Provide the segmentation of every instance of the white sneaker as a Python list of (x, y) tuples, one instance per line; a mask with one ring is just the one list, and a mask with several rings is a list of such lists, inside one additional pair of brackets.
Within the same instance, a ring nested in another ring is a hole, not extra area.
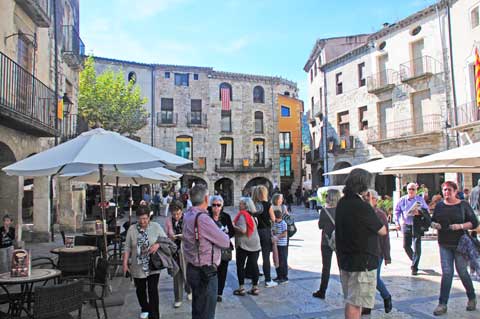
[(187, 300), (191, 301), (192, 299), (192, 293), (188, 293), (190, 294), (187, 294)]
[(179, 308), (182, 304), (182, 302), (175, 302), (174, 304), (174, 308)]
[(147, 312), (142, 312), (140, 315), (140, 319), (148, 319), (149, 313)]
[(265, 282), (265, 287), (267, 288), (271, 287), (275, 287), (279, 285), (277, 283), (273, 281), (268, 281), (270, 282)]

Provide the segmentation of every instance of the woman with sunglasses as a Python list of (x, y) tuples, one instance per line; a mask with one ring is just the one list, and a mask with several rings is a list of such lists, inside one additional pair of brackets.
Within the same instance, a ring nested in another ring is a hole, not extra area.
[(468, 299), (466, 311), (474, 311), (476, 308), (476, 297), (472, 281), (467, 269), (468, 263), (467, 259), (461, 254), (456, 251), (456, 249), (461, 237), (465, 234), (467, 230), (476, 228), (478, 225), (478, 221), (472, 209), (468, 203), (459, 199), (456, 197), (458, 189), (457, 184), (451, 181), (448, 181), (442, 184), (442, 192), (445, 199), (436, 205), (432, 219), (432, 228), (438, 229), (438, 240), (442, 272), (441, 285), (439, 303), (433, 313), (436, 316), (445, 314), (447, 311), (447, 305), (451, 288), (454, 271), (454, 264), (462, 283), (465, 288)]
[[(235, 233), (231, 218), (228, 214), (223, 211), (223, 206), (224, 202), (222, 197), (219, 195), (215, 195), (211, 197), (211, 203), (209, 208), (208, 208), (210, 215), (219, 228), (227, 234), (231, 239), (235, 234)], [(218, 279), (218, 287), (217, 302), (222, 302), (222, 297), (227, 275), (228, 265), (232, 255), (233, 254), (222, 251), (221, 262), (217, 269)], [(233, 246), (230, 242), (230, 253), (232, 249), (233, 251)]]

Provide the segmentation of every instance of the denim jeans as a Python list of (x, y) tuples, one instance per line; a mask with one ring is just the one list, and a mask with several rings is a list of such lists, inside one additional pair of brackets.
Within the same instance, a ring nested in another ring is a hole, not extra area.
[(192, 302), (192, 319), (215, 319), (215, 311), (217, 299), (218, 283), (217, 275), (213, 276), (206, 281), (201, 277), (200, 268), (188, 264), (187, 269), (187, 281), (191, 288), (193, 297)]
[[(403, 246), (405, 251), (412, 262), (411, 267), (412, 270), (418, 270), (418, 267), (421, 255), (421, 236), (419, 235), (413, 236), (413, 225), (404, 225), (403, 234), (404, 238), (403, 239)], [(412, 251), (412, 240), (414, 247)]]
[(380, 293), (381, 297), (384, 299), (391, 297), (391, 296), (384, 283), (380, 276), (382, 263), (383, 263), (383, 258), (379, 258), (379, 262), (377, 270), (377, 283), (376, 288)]
[(468, 263), (467, 259), (460, 254), (456, 252), (456, 248), (451, 248), (440, 245), (440, 255), (442, 272), (440, 296), (439, 301), (440, 304), (447, 305), (452, 284), (453, 277), (454, 273), (454, 263), (458, 276), (459, 276), (464, 287), (468, 298), (470, 300), (475, 298), (475, 293), (471, 278), (469, 274), (467, 269)]
[(287, 262), (288, 256), (288, 246), (279, 246), (277, 245), (278, 252), (279, 256), (278, 255), (279, 261), (279, 266), (280, 267), (276, 268), (277, 276), (278, 279), (288, 280), (288, 260)]

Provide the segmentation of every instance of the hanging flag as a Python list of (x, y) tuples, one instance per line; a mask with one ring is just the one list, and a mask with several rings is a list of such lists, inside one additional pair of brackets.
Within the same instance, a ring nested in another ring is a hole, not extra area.
[(63, 120), (64, 115), (63, 110), (63, 97), (59, 97), (58, 99), (57, 106), (57, 117), (59, 120)]
[(228, 88), (221, 88), (221, 97), (222, 107), (222, 111), (230, 111), (230, 89)]
[(476, 48), (475, 53), (475, 71), (476, 95), (476, 99), (477, 107), (479, 107), (480, 109), (480, 58), (478, 48)]

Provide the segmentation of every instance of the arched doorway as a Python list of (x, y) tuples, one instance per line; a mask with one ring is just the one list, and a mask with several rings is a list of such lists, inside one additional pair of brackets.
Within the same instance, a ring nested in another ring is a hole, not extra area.
[(7, 144), (0, 142), (0, 206), (1, 208), (0, 216), (3, 216), (6, 212), (14, 218), (16, 223), (18, 223), (21, 221), (16, 220), (18, 215), (19, 203), (19, 184), (18, 186), (19, 178), (16, 176), (9, 176), (4, 173), (1, 169), (2, 168), (16, 162), (16, 158), (13, 152)]
[[(332, 182), (331, 185), (344, 185), (344, 182), (347, 176), (347, 174), (343, 174), (341, 175), (332, 175), (331, 178)], [(347, 162), (343, 161), (336, 163), (333, 168), (333, 171), (349, 167), (351, 167), (351, 164)]]
[(251, 179), (245, 186), (242, 191), (243, 196), (250, 196), (251, 194), (251, 189), (255, 186), (262, 185), (266, 186), (269, 191), (270, 195), (273, 191), (273, 186), (272, 184), (267, 178), (263, 177), (258, 177)]
[(193, 187), (195, 185), (201, 185), (208, 186), (207, 182), (203, 179), (199, 177), (191, 175), (183, 175), (180, 180), (181, 180), (181, 184), (182, 188), (186, 188), (189, 189)]
[(222, 196), (224, 201), (224, 206), (232, 206), (233, 204), (234, 184), (233, 180), (232, 180), (228, 178), (221, 178), (215, 182), (214, 187), (215, 193)]

